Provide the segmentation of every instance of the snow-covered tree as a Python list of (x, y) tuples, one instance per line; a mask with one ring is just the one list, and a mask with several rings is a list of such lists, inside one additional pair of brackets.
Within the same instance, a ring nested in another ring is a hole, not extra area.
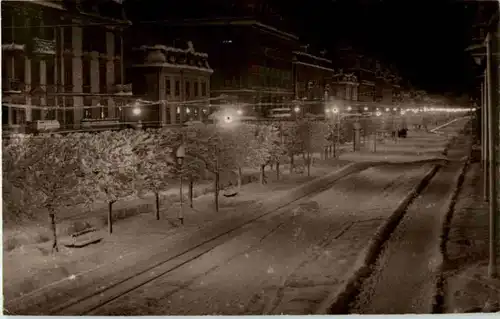
[[(78, 196), (80, 177), (80, 146), (81, 134), (63, 136), (56, 134), (43, 134), (35, 136), (29, 136), (11, 141), (13, 142), (4, 149), (4, 162), (7, 166), (4, 170), (4, 176), (10, 185), (21, 191), (24, 195), (29, 194), (33, 203), (35, 202), (37, 207), (48, 211), (53, 237), (52, 250), (58, 252), (58, 247), (55, 216), (58, 210), (63, 206), (67, 205)], [(5, 173), (5, 169), (12, 170)], [(27, 196), (22, 196), (23, 201)]]
[(284, 145), (287, 154), (290, 160), (290, 174), (292, 174), (294, 167), (294, 162), (295, 156), (301, 154), (302, 150), (302, 137), (300, 133), (300, 127), (297, 122), (291, 122), (284, 125), (283, 129), (284, 139)]
[(204, 163), (205, 169), (214, 174), (214, 202), (216, 211), (218, 211), (218, 200), (220, 185), (220, 173), (224, 171), (229, 171), (233, 170), (235, 166), (234, 161), (234, 154), (231, 143), (225, 142), (221, 130), (214, 126), (194, 126), (183, 129), (183, 138), (186, 149), (186, 156), (196, 159)]
[(279, 137), (278, 132), (275, 131), (272, 126), (268, 125), (260, 125), (257, 130), (255, 137), (250, 144), (252, 163), (260, 168), (260, 180), (261, 184), (265, 184), (265, 167), (273, 161), (273, 156), (277, 156), (280, 154)]
[(93, 202), (101, 200), (108, 203), (108, 228), (110, 234), (113, 230), (112, 209), (114, 203), (121, 198), (137, 194), (138, 181), (137, 177), (138, 157), (133, 150), (133, 146), (132, 139), (136, 133), (132, 130), (126, 130), (115, 132), (111, 131), (94, 134), (87, 134), (83, 140), (82, 155), (82, 169), (85, 175), (84, 189), (89, 201)]
[(154, 193), (155, 197), (155, 216), (158, 221), (160, 218), (160, 198), (159, 193), (169, 185), (173, 175), (172, 170), (175, 166), (175, 160), (172, 156), (173, 146), (179, 133), (169, 129), (159, 129), (146, 131), (137, 130), (130, 133), (131, 142), (134, 152), (137, 157), (137, 170), (138, 184), (141, 191), (150, 191)]

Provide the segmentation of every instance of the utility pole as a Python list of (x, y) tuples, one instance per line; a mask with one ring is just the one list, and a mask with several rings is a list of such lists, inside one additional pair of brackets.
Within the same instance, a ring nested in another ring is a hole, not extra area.
[(488, 137), (489, 141), (488, 145), (489, 165), (489, 204), (490, 226), (490, 257), (488, 271), (490, 277), (493, 278), (497, 277), (496, 251), (497, 251), (498, 207), (497, 186), (497, 154), (496, 150), (498, 137), (497, 108), (499, 102), (498, 89), (499, 84), (498, 77), (498, 69), (499, 65), (498, 60), (499, 42), (497, 29), (500, 24), (500, 20), (494, 23), (494, 26), (486, 38), (487, 59), (488, 91)]

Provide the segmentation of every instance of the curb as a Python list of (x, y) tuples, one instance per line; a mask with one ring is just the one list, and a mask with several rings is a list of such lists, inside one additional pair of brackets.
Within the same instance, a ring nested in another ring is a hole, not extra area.
[(348, 278), (340, 288), (332, 293), (324, 299), (316, 310), (314, 314), (318, 315), (333, 314), (344, 314), (348, 312), (349, 303), (358, 293), (363, 280), (370, 275), (372, 271), (371, 266), (375, 263), (384, 244), (401, 220), (405, 213), (407, 208), (411, 203), (423, 190), (439, 170), (442, 165), (436, 164), (429, 170), (419, 184), (415, 186), (401, 202), (388, 219), (379, 227), (367, 246), (360, 254), (351, 273)]
[[(461, 192), (466, 173), (471, 161), (471, 155), (469, 155), (464, 162), (459, 173), (454, 180), (454, 189), (447, 200), (446, 211), (443, 216), (442, 227), (442, 231), (440, 236), (439, 251), (439, 264), (435, 267), (436, 279), (435, 291), (433, 292), (432, 303), (429, 313), (436, 314), (444, 313), (444, 293), (445, 279), (443, 275), (445, 269), (447, 258), (447, 248), (446, 246), (450, 229), (450, 224), (455, 210), (455, 206), (457, 202), (458, 196)], [(469, 144), (469, 154), (472, 150), (472, 144)]]

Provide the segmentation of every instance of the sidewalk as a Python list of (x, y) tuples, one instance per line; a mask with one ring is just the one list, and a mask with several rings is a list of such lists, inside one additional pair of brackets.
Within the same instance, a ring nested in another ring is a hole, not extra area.
[[(81, 229), (85, 223), (100, 229), (105, 226), (108, 207), (106, 203), (97, 203), (88, 208), (83, 205), (67, 206), (60, 209), (56, 216), (57, 228), (59, 236), (66, 236)], [(50, 230), (45, 218), (46, 212), (40, 211), (38, 216), (42, 216), (37, 220), (24, 222), (18, 225), (9, 225), (3, 229), (3, 237), (4, 251), (9, 251), (18, 247), (48, 241), (51, 236)], [(136, 197), (125, 198), (113, 204), (113, 215), (116, 220), (123, 220), (140, 214), (153, 213), (155, 209), (153, 195), (149, 194), (140, 198)], [(178, 204), (179, 200), (179, 184), (175, 183), (160, 193), (160, 211), (165, 211)], [(310, 175), (315, 176), (316, 172), (322, 172), (326, 169), (333, 169), (341, 164), (346, 164), (346, 161), (336, 159), (320, 160), (318, 154), (314, 154), (314, 162)], [(213, 180), (204, 180), (194, 184), (193, 194), (194, 198), (208, 194), (213, 194)], [(259, 169), (243, 168), (242, 185), (259, 182)], [(221, 188), (236, 184), (236, 174), (228, 173), (221, 177)], [(280, 175), (285, 179), (289, 174), (289, 164), (282, 164), (280, 168)], [(266, 168), (266, 176), (269, 181), (275, 180), (276, 171)], [(188, 186), (185, 182), (183, 189), (184, 197), (187, 203)], [(299, 180), (307, 174), (293, 174)], [(301, 164), (303, 159), (296, 157), (296, 164)], [(222, 191), (219, 197), (223, 197)]]
[(446, 268), (445, 275), (446, 280), (445, 289), (445, 312), (450, 313), (499, 311), (500, 295), (500, 279), (489, 279), (487, 270), (489, 254), (489, 221), (488, 204), (483, 200), (482, 181), (483, 174), (479, 163), (472, 163), (466, 173), (462, 189), (459, 195), (451, 222), (449, 236), (447, 243), (448, 260), (445, 264)]
[(442, 167), (424, 190), (408, 208), (400, 223), (385, 245), (385, 249), (374, 266), (374, 272), (363, 284), (362, 290), (350, 312), (360, 314), (383, 314), (432, 313), (437, 275), (436, 271), (440, 258), (440, 240), (442, 232), (442, 221), (448, 209), (450, 195), (455, 191), (457, 177), (460, 173), (464, 164), (461, 159), (469, 154), (470, 138), (462, 135), (450, 147), (450, 163)]

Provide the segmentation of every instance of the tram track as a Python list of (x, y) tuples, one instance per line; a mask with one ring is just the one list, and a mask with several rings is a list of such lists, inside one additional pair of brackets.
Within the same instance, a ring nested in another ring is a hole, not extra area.
[(160, 277), (165, 275), (207, 254), (217, 247), (223, 244), (236, 236), (239, 231), (245, 231), (246, 228), (261, 220), (285, 214), (289, 208), (322, 192), (328, 189), (340, 180), (349, 176), (363, 171), (373, 166), (378, 166), (378, 163), (361, 163), (363, 164), (351, 165), (336, 172), (339, 174), (319, 187), (293, 199), (284, 204), (280, 204), (258, 215), (208, 239), (175, 255), (170, 257), (135, 274), (85, 296), (71, 299), (65, 303), (53, 308), (48, 311), (48, 315), (84, 315), (97, 309), (111, 302), (116, 299), (133, 291)]

